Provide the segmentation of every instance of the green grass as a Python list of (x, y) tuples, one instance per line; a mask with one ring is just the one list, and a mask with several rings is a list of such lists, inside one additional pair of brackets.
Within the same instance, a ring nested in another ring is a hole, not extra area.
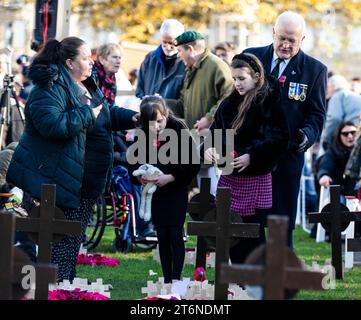
[[(115, 268), (103, 267), (77, 266), (77, 276), (94, 281), (98, 278), (102, 278), (105, 284), (110, 284), (114, 287), (111, 293), (112, 300), (126, 300), (139, 299), (145, 296), (141, 292), (141, 288), (146, 286), (147, 279), (154, 281), (163, 275), (159, 264), (153, 260), (153, 254), (149, 251), (145, 252), (138, 248), (134, 248), (132, 252), (127, 254), (115, 253), (112, 252), (112, 241), (114, 238), (114, 232), (112, 227), (108, 227), (103, 237), (101, 242), (95, 251), (120, 260), (121, 264)], [(357, 300), (361, 299), (361, 268), (355, 267), (351, 270), (345, 272), (345, 276), (343, 281), (336, 280), (336, 289), (323, 291), (310, 291), (302, 290), (297, 294), (296, 299), (307, 300), (331, 300), (338, 299)], [(310, 265), (314, 262), (324, 265), (325, 261), (330, 258), (331, 254), (330, 245), (327, 243), (316, 243), (314, 239), (309, 238), (309, 235), (298, 228), (295, 233), (295, 251), (299, 258)], [(182, 273), (183, 277), (189, 277), (193, 278), (194, 266), (190, 265), (185, 265)], [(195, 237), (190, 237), (186, 244), (187, 247), (195, 247)], [(214, 280), (214, 269), (207, 269), (207, 279)], [(149, 270), (153, 270), (158, 275), (149, 276)]]
[[(346, 270), (343, 280), (336, 280), (336, 289), (321, 291), (309, 291), (301, 290), (295, 299), (314, 300), (361, 300), (361, 268), (356, 266), (351, 270)], [(329, 243), (316, 243), (315, 239), (311, 239), (308, 234), (304, 232), (301, 228), (298, 228), (295, 233), (295, 251), (299, 258), (309, 265), (310, 265), (314, 262), (324, 265), (326, 260), (331, 258), (331, 248)]]

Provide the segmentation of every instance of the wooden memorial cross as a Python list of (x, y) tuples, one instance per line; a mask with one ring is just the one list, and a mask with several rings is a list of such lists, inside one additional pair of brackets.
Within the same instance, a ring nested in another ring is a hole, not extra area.
[(208, 236), (216, 236), (215, 279), (215, 300), (226, 300), (228, 292), (228, 284), (220, 284), (220, 265), (223, 263), (228, 263), (229, 259), (230, 237), (252, 237), (256, 238), (259, 237), (259, 224), (243, 223), (230, 223), (230, 189), (226, 188), (218, 188), (217, 193), (216, 220), (215, 222), (201, 221), (189, 222), (187, 227), (189, 234), (203, 237)]
[[(38, 251), (37, 262), (46, 264), (51, 262), (51, 255), (52, 245), (58, 242), (66, 235), (82, 235), (82, 227), (80, 222), (70, 221), (66, 220), (64, 214), (59, 208), (55, 206), (56, 186), (48, 184), (43, 184), (41, 192), (41, 201), (40, 206), (33, 209), (30, 214), (30, 218), (16, 218), (16, 230), (26, 231), (38, 244)], [(46, 292), (48, 289), (38, 276), (36, 279), (36, 284), (37, 292)]]
[(52, 245), (62, 239), (64, 235), (81, 235), (82, 231), (82, 227), (80, 222), (66, 220), (65, 216), (59, 208), (55, 206), (56, 186), (44, 184), (41, 191), (41, 201), (40, 206), (33, 209), (30, 214), (30, 218), (16, 218), (16, 230), (24, 231), (36, 238), (39, 247), (37, 261), (41, 263), (50, 263)]
[(13, 249), (14, 241), (14, 222), (15, 218), (12, 214), (6, 213), (0, 213), (0, 277), (0, 300), (10, 300), (12, 297), (12, 277), (14, 262), (14, 253)]
[(251, 285), (259, 285), (263, 287), (263, 299), (268, 300), (280, 300), (285, 299), (285, 289), (311, 289), (322, 290), (322, 281), (324, 274), (317, 272), (313, 272), (304, 270), (301, 263), (293, 252), (286, 245), (288, 222), (288, 217), (278, 216), (270, 216), (268, 219), (268, 225), (269, 233), (266, 245), (262, 245), (255, 249), (246, 260), (245, 264), (236, 264), (231, 266), (224, 262), (220, 267), (220, 281), (225, 284), (232, 283), (239, 283)]
[[(48, 288), (49, 283), (56, 283), (56, 266), (41, 264), (33, 264), (27, 256), (19, 249), (14, 246), (15, 216), (8, 213), (0, 213), (0, 248), (1, 252), (0, 259), (0, 300), (20, 299), (25, 296), (29, 289), (23, 288), (22, 281), (25, 275), (23, 272), (23, 267), (27, 265), (35, 267), (35, 277), (39, 279), (38, 281)], [(48, 290), (44, 291), (38, 288), (35, 290), (35, 299), (40, 300), (48, 300)]]
[(361, 221), (360, 215), (355, 212), (350, 212), (346, 206), (340, 203), (340, 185), (330, 186), (330, 203), (323, 208), (320, 213), (309, 213), (309, 223), (322, 223), (325, 229), (330, 232), (331, 238), (332, 260), (332, 264), (335, 269), (336, 277), (338, 279), (343, 279), (342, 247), (341, 232), (346, 229), (351, 221)]
[[(214, 208), (214, 201), (213, 197), (210, 193), (210, 186), (211, 180), (209, 178), (201, 177), (200, 193), (194, 196), (188, 204), (188, 213), (192, 216), (193, 220), (202, 221), (207, 212), (213, 208)], [(196, 260), (196, 267), (202, 267), (206, 270), (206, 266), (207, 244), (205, 238), (201, 236), (197, 237)]]

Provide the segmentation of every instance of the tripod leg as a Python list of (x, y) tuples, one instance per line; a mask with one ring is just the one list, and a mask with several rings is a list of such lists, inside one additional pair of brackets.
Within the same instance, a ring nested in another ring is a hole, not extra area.
[(0, 123), (0, 150), (4, 149), (6, 145), (6, 136), (8, 121), (8, 112), (10, 104), (10, 98), (9, 93), (7, 89), (4, 89), (0, 101), (0, 107), (1, 113), (0, 118), (1, 116)]
[[(24, 117), (22, 107), (21, 107), (17, 96), (14, 90), (12, 90), (11, 93), (11, 100), (12, 104), (10, 109), (11, 113), (9, 119), (10, 124), (9, 128), (11, 128), (11, 132), (9, 132), (8, 137), (9, 138), (7, 142), (10, 143), (14, 141), (19, 141), (22, 134), (24, 130)], [(15, 100), (15, 104), (14, 106), (14, 102)]]

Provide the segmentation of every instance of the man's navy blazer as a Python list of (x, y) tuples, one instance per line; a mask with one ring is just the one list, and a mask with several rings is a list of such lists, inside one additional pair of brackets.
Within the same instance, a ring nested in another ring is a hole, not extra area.
[[(289, 62), (282, 74), (283, 83), (280, 83), (281, 95), (281, 103), (287, 119), (290, 135), (290, 140), (289, 149), (297, 163), (290, 164), (289, 169), (298, 171), (302, 169), (303, 163), (303, 153), (296, 154), (296, 149), (299, 143), (297, 134), (298, 129), (302, 129), (307, 136), (309, 141), (308, 148), (319, 138), (324, 124), (326, 111), (326, 95), (327, 67), (319, 61), (311, 57), (300, 50)], [(273, 44), (264, 47), (249, 48), (244, 51), (246, 53), (251, 53), (257, 56), (261, 61), (268, 76), (271, 72), (271, 68), (273, 56)], [(306, 85), (306, 96), (304, 101), (289, 98), (289, 95), (296, 86), (300, 91)]]

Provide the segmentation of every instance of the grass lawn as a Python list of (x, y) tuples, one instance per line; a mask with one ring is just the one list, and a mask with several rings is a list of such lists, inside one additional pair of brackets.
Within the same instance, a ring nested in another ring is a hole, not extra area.
[[(102, 278), (105, 284), (110, 284), (114, 287), (111, 293), (112, 300), (131, 300), (141, 298), (145, 296), (141, 292), (141, 288), (146, 286), (147, 279), (154, 281), (163, 275), (159, 264), (153, 260), (153, 256), (152, 252), (145, 252), (138, 248), (134, 248), (132, 252), (127, 254), (113, 253), (111, 247), (112, 240), (114, 239), (114, 232), (112, 227), (108, 227), (103, 237), (101, 242), (95, 251), (111, 257), (114, 257), (121, 261), (120, 265), (114, 268), (106, 267), (77, 266), (77, 276), (94, 281), (98, 278)], [(346, 272), (344, 280), (336, 282), (336, 289), (321, 292), (317, 291), (308, 291), (302, 290), (297, 294), (296, 299), (309, 300), (323, 300), (342, 299), (357, 300), (361, 299), (361, 270), (358, 266)], [(324, 265), (326, 259), (329, 259), (331, 255), (330, 245), (327, 243), (316, 243), (314, 239), (309, 238), (308, 234), (298, 228), (295, 233), (295, 253), (310, 266), (314, 260), (321, 265)], [(183, 277), (189, 277), (193, 278), (194, 266), (190, 265), (186, 265), (183, 270)], [(195, 247), (195, 237), (190, 237), (186, 244), (187, 247)], [(214, 269), (207, 269), (207, 279), (214, 280)], [(149, 276), (149, 270), (153, 270), (158, 275)]]

